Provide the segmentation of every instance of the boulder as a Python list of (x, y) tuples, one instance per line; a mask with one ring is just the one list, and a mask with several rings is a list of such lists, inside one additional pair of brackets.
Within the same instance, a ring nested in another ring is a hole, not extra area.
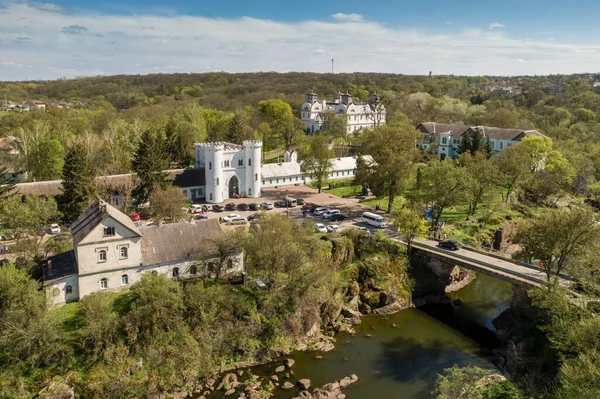
[(234, 388), (236, 388), (239, 384), (237, 380), (237, 375), (233, 373), (227, 373), (223, 378), (220, 383), (217, 387), (216, 389), (219, 390), (228, 390)]
[(284, 360), (284, 366), (288, 368), (292, 368), (294, 366), (295, 362), (295, 360), (289, 358)]
[(271, 381), (278, 382), (279, 380), (278, 376), (276, 375), (272, 375), (270, 378)]
[(360, 299), (358, 295), (356, 295), (348, 302), (348, 306), (350, 309), (357, 310), (359, 309)]
[(342, 307), (342, 312), (341, 310), (342, 315), (343, 315), (348, 318), (359, 318), (362, 316), (360, 312), (353, 310), (347, 307)]
[(313, 396), (309, 391), (305, 390), (301, 392), (300, 393), (298, 396), (299, 399), (312, 399), (313, 397)]
[(358, 378), (355, 374), (351, 374), (353, 375), (344, 378), (339, 381), (339, 384), (340, 388), (345, 388), (350, 385), (354, 383), (358, 380)]
[(234, 394), (235, 393), (235, 389), (232, 388), (230, 389), (225, 392), (225, 396), (229, 396)]
[(336, 382), (326, 384), (322, 386), (322, 389), (329, 392), (332, 392), (339, 389), (340, 388), (340, 384), (336, 381)]
[(311, 381), (308, 379), (300, 379), (297, 383), (300, 388), (304, 390), (308, 390), (309, 386), (310, 388)]
[(285, 371), (285, 366), (282, 365), (275, 368), (275, 373), (281, 373)]
[(362, 302), (366, 304), (372, 309), (380, 307), (380, 292), (369, 291), (360, 294), (361, 303)]
[(282, 389), (286, 390), (290, 390), (294, 388), (294, 385), (288, 381), (287, 381), (283, 383), (282, 388)]
[(374, 310), (374, 313), (380, 316), (387, 316), (396, 313), (409, 307), (410, 305), (407, 300), (406, 303), (402, 303), (398, 301), (397, 301), (390, 304), (380, 308)]
[(370, 314), (372, 311), (371, 307), (365, 303), (361, 303), (363, 302), (359, 303), (358, 308), (361, 314)]
[(360, 292), (360, 286), (357, 281), (353, 281), (349, 286), (348, 289), (347, 294), (348, 292), (348, 296), (353, 297), (357, 296)]

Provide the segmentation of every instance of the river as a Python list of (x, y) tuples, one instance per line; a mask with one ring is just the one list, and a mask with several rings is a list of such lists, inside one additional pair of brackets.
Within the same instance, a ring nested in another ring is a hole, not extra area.
[[(430, 399), (436, 375), (444, 369), (456, 364), (495, 368), (491, 350), (497, 345), (491, 321), (509, 306), (512, 291), (509, 283), (484, 275), (479, 275), (472, 283), (459, 291), (449, 295), (451, 300), (460, 299), (463, 303), (459, 306), (448, 304), (427, 305), (418, 309), (409, 309), (385, 318), (372, 315), (364, 317), (361, 324), (356, 327), (357, 335), (341, 334), (337, 336), (335, 349), (327, 353), (301, 352), (287, 356), (296, 360), (293, 379), (309, 378), (313, 386), (320, 386), (354, 373), (359, 376), (359, 381), (344, 391), (350, 399)], [(266, 376), (273, 375), (274, 364), (252, 368), (255, 374)], [(284, 399), (294, 397), (298, 393), (278, 390), (274, 397)]]

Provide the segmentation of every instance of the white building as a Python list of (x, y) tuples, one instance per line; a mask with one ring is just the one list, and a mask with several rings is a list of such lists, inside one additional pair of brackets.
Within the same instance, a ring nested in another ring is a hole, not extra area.
[[(306, 174), (297, 158), (297, 153), (293, 151), (284, 153), (283, 162), (261, 165), (261, 154), (262, 142), (249, 140), (240, 145), (229, 143), (196, 143), (195, 148), (195, 169), (187, 169), (175, 177), (173, 183), (182, 189), (184, 195), (193, 200), (202, 199), (209, 203), (220, 203), (230, 198), (259, 198), (262, 194), (262, 188), (277, 187), (309, 183), (311, 178)], [(332, 160), (333, 167), (328, 180), (345, 179), (353, 177), (356, 164), (356, 157), (344, 157)]]
[[(164, 274), (175, 280), (204, 277), (213, 277), (216, 271), (215, 265), (218, 261), (207, 247), (207, 238), (212, 237), (222, 232), (222, 228), (218, 220), (212, 219), (189, 223), (185, 222), (153, 226), (137, 227), (127, 215), (101, 200), (96, 200), (71, 226), (73, 237), (73, 250), (50, 257), (43, 269), (43, 284), (52, 307), (75, 301), (94, 292), (110, 292), (122, 290), (139, 281), (144, 273), (153, 272)], [(243, 273), (243, 255), (241, 250), (230, 255), (222, 275)]]
[(301, 112), (301, 119), (306, 125), (308, 132), (313, 133), (317, 131), (322, 131), (326, 113), (331, 112), (337, 117), (342, 118), (346, 118), (348, 134), (352, 133), (361, 129), (371, 128), (386, 123), (386, 110), (384, 105), (380, 101), (380, 97), (375, 93), (370, 96), (367, 102), (355, 102), (349, 93), (343, 94), (339, 92), (335, 95), (333, 102), (319, 101), (317, 94), (311, 92), (306, 95), (306, 102), (302, 105)]

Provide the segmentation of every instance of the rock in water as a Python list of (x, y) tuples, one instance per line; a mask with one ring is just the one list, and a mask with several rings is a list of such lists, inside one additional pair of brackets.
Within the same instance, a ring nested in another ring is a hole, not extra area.
[(310, 387), (311, 381), (308, 379), (301, 379), (298, 381), (298, 385), (301, 389), (306, 390)]
[(294, 387), (294, 385), (288, 381), (287, 381), (283, 383), (282, 388), (282, 389), (289, 390), (293, 389)]
[(288, 368), (292, 368), (294, 365), (296, 360), (290, 359), (289, 358), (284, 360), (284, 366)]
[(285, 371), (285, 366), (281, 365), (283, 366), (280, 366), (276, 367), (275, 372), (276, 373), (283, 373), (281, 372)]

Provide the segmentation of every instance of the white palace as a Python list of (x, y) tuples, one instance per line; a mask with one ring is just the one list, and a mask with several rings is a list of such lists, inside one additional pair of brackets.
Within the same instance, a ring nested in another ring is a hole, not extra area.
[(325, 113), (330, 112), (339, 118), (346, 118), (347, 124), (347, 135), (359, 130), (371, 128), (386, 123), (386, 110), (376, 92), (370, 95), (367, 102), (355, 102), (352, 96), (347, 92), (343, 94), (339, 92), (335, 94), (333, 102), (319, 101), (317, 95), (312, 91), (306, 95), (306, 102), (302, 105), (301, 112), (301, 119), (305, 124), (309, 133), (313, 133), (318, 131), (322, 131), (325, 119)]

